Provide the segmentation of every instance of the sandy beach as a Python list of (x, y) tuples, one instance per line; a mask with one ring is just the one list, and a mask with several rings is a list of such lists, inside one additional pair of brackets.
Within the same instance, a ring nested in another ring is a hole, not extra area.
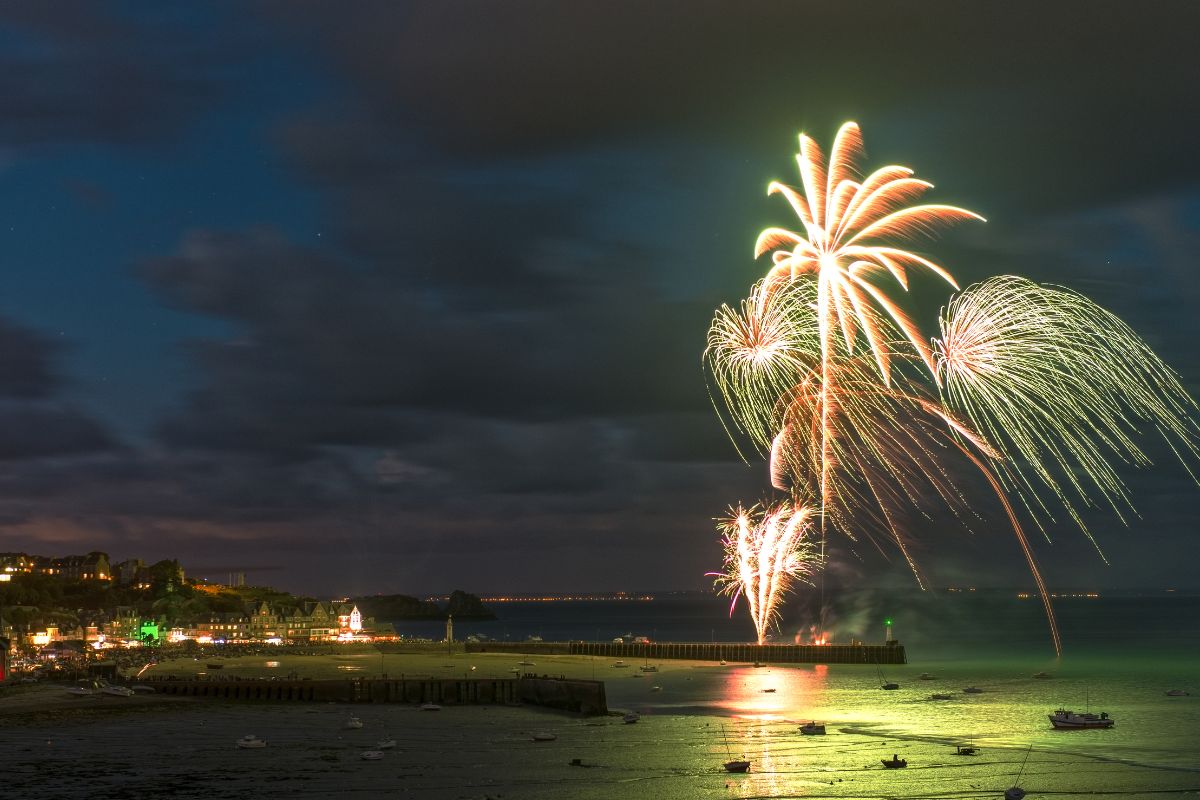
[[(321, 703), (240, 704), (159, 697), (69, 697), (57, 686), (18, 687), (0, 698), (0, 745), (10, 757), (6, 778), (12, 796), (78, 798), (415, 797), (455, 800), (470, 798), (615, 798), (652, 795), (666, 800), (705, 797), (954, 798), (999, 797), (1019, 771), (1028, 743), (1035, 745), (1021, 782), (1031, 795), (1152, 797), (1200, 791), (1200, 769), (1185, 756), (1112, 751), (1112, 746), (1136, 735), (1136, 722), (1110, 730), (1057, 735), (1023, 707), (1021, 683), (991, 685), (980, 699), (933, 705), (918, 693), (914, 669), (899, 675), (907, 691), (882, 693), (863, 688), (872, 678), (860, 668), (766, 667), (661, 661), (658, 672), (642, 676), (638, 667), (563, 655), (522, 667), (532, 672), (606, 679), (611, 715), (590, 718), (526, 707), (473, 706), (422, 712), (413, 706)], [(317, 678), (352, 673), (505, 675), (517, 665), (511, 655), (400, 654), (354, 653), (344, 655), (280, 657), (278, 667), (229, 659), (220, 673), (227, 679), (290, 671)], [(829, 724), (827, 737), (803, 737), (796, 728), (811, 713)], [(721, 766), (728, 756), (744, 754), (754, 762), (749, 775), (728, 775)], [(377, 762), (359, 757), (382, 738), (394, 738), (398, 745)], [(266, 749), (239, 750), (234, 741), (249, 733), (268, 741)], [(953, 744), (966, 738), (982, 747), (978, 757), (955, 756)], [(154, 667), (168, 675), (196, 669), (190, 658)], [(879, 761), (897, 752), (910, 761), (906, 770), (884, 770)], [(636, 725), (624, 725), (617, 711), (636, 708), (643, 716)], [(361, 730), (343, 727), (352, 714), (362, 720)], [(535, 732), (552, 733), (554, 741), (533, 742)], [(1029, 727), (1028, 736), (1009, 736), (1019, 725)]]

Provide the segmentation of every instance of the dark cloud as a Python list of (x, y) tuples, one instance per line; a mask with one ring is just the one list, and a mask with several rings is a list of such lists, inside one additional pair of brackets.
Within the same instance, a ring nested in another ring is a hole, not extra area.
[(56, 388), (59, 380), (52, 366), (52, 361), (58, 353), (59, 347), (55, 342), (34, 331), (0, 318), (0, 375), (4, 376), (0, 383), (0, 397), (32, 399), (44, 398)]

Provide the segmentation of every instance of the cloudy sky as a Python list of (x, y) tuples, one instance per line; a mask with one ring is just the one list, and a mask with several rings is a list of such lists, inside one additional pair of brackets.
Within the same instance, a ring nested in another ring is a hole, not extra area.
[[(195, 576), (247, 570), (249, 580), (316, 592), (700, 588), (721, 557), (710, 520), (733, 501), (759, 499), (769, 486), (761, 463), (742, 464), (712, 411), (698, 360), (713, 307), (739, 298), (764, 268), (750, 254), (758, 229), (790, 222), (787, 206), (763, 193), (769, 179), (793, 180), (795, 136), (801, 129), (826, 142), (845, 118), (863, 125), (870, 164), (906, 163), (937, 185), (935, 198), (981, 211), (990, 222), (958, 229), (928, 247), (965, 283), (1004, 271), (1074, 287), (1124, 317), (1199, 390), (1200, 87), (1192, 3), (735, 2), (263, 2), (0, 4), (0, 549), (58, 554), (104, 548), (115, 557), (180, 558)], [(1105, 516), (1091, 523), (1112, 565), (1065, 525), (1038, 546), (1051, 585), (1195, 585), (1200, 490), (1176, 464), (1128, 475), (1142, 516), (1125, 528)], [(916, 515), (910, 523), (932, 582), (1022, 583), (1023, 559), (986, 502), (973, 533)], [(861, 583), (906, 580), (892, 553), (838, 547), (840, 572)]]

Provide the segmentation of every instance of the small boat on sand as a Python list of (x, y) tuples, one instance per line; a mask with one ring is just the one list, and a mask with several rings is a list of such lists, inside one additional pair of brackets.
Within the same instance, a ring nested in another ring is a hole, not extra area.
[(67, 693), (74, 696), (81, 697), (92, 696), (96, 693), (95, 690), (87, 687), (79, 686), (66, 689)]
[(886, 769), (892, 769), (907, 768), (907, 759), (900, 759), (896, 753), (892, 759), (881, 759), (881, 762)]
[(362, 722), (359, 718), (352, 716), (341, 726), (345, 729), (360, 729), (364, 726)]
[(972, 756), (978, 754), (978, 748), (971, 746), (957, 745), (955, 755)]
[(383, 759), (385, 754), (380, 750), (367, 750), (369, 751), (364, 751), (359, 755), (362, 760), (374, 761)]
[(623, 715), (622, 719), (624, 724), (633, 724), (637, 723), (640, 719), (640, 715), (636, 712), (630, 712)]
[(628, 668), (629, 665), (623, 661), (619, 660), (612, 664), (612, 667), (620, 669), (623, 668)]
[(555, 734), (547, 732), (537, 732), (531, 735), (532, 741), (537, 742), (542, 742), (553, 741), (557, 738)]
[(724, 763), (724, 768), (727, 772), (734, 773), (746, 773), (750, 771), (751, 762), (748, 760), (731, 760)]
[(919, 680), (936, 680), (936, 676), (926, 672), (922, 672), (918, 677)]
[(113, 696), (124, 697), (129, 697), (135, 695), (134, 691), (126, 687), (109, 685), (110, 686), (104, 686), (100, 691), (105, 694)]
[(245, 735), (236, 742), (236, 747), (243, 749), (255, 749), (267, 747), (267, 742), (254, 735)]
[(950, 700), (954, 699), (954, 695), (943, 693), (935, 693), (930, 695), (929, 700), (941, 701)]
[(395, 740), (389, 738), (380, 740), (376, 744), (376, 750), (381, 750), (394, 749), (397, 744)]
[(765, 688), (760, 691), (763, 693), (775, 693), (777, 690), (774, 688)]
[(419, 708), (423, 711), (439, 711), (443, 709), (440, 705), (433, 703), (422, 703)]
[(826, 726), (823, 724), (818, 724), (814, 721), (801, 725), (799, 729), (802, 735), (826, 735)]
[(659, 685), (653, 685), (649, 688), (651, 692), (661, 692), (663, 688)]
[(1189, 696), (1189, 692), (1185, 690), (1179, 689), (1173, 689), (1165, 692), (1166, 696), (1174, 697), (1178, 697)]
[(1044, 671), (1035, 672), (1032, 677), (1036, 679), (1049, 679), (1053, 677), (1051, 674)]
[(976, 694), (983, 693), (983, 689), (973, 686), (969, 686), (965, 688), (964, 687), (963, 692), (967, 694)]

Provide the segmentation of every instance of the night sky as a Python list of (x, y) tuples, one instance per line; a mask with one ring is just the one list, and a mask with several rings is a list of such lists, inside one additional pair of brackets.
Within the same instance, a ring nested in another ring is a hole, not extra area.
[[(733, 502), (761, 498), (769, 487), (762, 462), (742, 464), (711, 409), (699, 360), (713, 307), (740, 299), (766, 268), (750, 256), (758, 229), (794, 222), (784, 201), (764, 196), (769, 179), (797, 182), (792, 158), (801, 129), (826, 144), (846, 118), (863, 125), (870, 166), (905, 163), (936, 185), (932, 201), (965, 205), (989, 218), (922, 246), (966, 283), (1006, 271), (1075, 288), (1123, 317), (1200, 393), (1200, 157), (1200, 12), (1192, 2), (918, 3), (507, 2), (239, 3), (0, 3), (0, 549), (52, 554), (104, 549), (118, 559), (179, 557), (192, 575), (224, 579), (229, 570), (295, 591), (416, 593), (701, 588), (721, 558), (711, 520)], [(1170, 460), (1128, 477), (1142, 520), (1089, 519), (1111, 566), (1066, 524), (1037, 546), (1051, 586), (1195, 586), (1200, 489)], [(973, 529), (913, 515), (920, 556), (934, 584), (1028, 585), (1023, 561), (997, 510), (982, 501)], [(862, 585), (912, 583), (893, 553), (838, 545), (839, 573)], [(916, 283), (932, 313), (947, 296), (937, 285)]]

